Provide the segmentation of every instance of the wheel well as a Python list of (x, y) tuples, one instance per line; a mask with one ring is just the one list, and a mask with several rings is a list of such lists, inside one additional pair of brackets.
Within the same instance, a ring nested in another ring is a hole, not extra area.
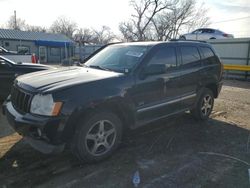
[(69, 119), (69, 120), (63, 132), (63, 139), (66, 141), (70, 140), (75, 133), (76, 128), (79, 121), (84, 121), (84, 119), (88, 116), (94, 114), (92, 113), (97, 113), (101, 111), (108, 111), (113, 113), (117, 115), (120, 120), (122, 121), (123, 127), (125, 130), (130, 128), (135, 122), (135, 117), (132, 111), (126, 106), (128, 105), (122, 105), (121, 103), (115, 102), (106, 102), (108, 103), (103, 103), (98, 105), (87, 108), (84, 109), (84, 110), (73, 113)]
[(213, 92), (214, 98), (217, 98), (218, 96), (217, 85), (215, 84), (209, 84), (205, 86), (205, 87), (209, 89)]
[(128, 106), (123, 104), (120, 102), (108, 102), (96, 106), (94, 110), (95, 113), (96, 109), (98, 111), (109, 111), (117, 115), (122, 122), (124, 128), (128, 128), (135, 123), (135, 119), (134, 115), (132, 111)]

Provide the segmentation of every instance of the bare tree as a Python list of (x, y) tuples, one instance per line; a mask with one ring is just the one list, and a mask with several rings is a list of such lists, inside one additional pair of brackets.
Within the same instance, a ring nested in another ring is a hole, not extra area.
[(119, 29), (122, 34), (124, 39), (126, 40), (124, 41), (134, 41), (138, 39), (138, 34), (137, 34), (135, 26), (130, 22), (121, 22), (119, 25)]
[(19, 18), (15, 18), (15, 17), (14, 15), (10, 17), (8, 21), (6, 26), (8, 29), (23, 30), (25, 29), (26, 25), (25, 20)]
[(132, 14), (132, 17), (130, 21), (120, 23), (119, 28), (122, 33), (124, 37), (128, 37), (129, 40), (136, 40), (141, 41), (150, 39), (151, 37), (146, 35), (146, 33), (150, 33), (150, 28), (151, 22), (155, 16), (164, 10), (169, 9), (171, 9), (172, 5), (175, 4), (175, 0), (131, 0), (131, 6), (132, 6), (134, 10), (134, 14)]
[(114, 33), (111, 30), (108, 26), (101, 26), (103, 27), (99, 30), (97, 30), (93, 29), (94, 36), (93, 39), (93, 43), (98, 44), (106, 44), (112, 41), (115, 37)]
[(180, 35), (179, 34), (181, 29), (185, 31), (190, 30), (190, 29), (195, 27), (197, 28), (206, 26), (209, 22), (209, 18), (206, 15), (206, 11), (202, 4), (197, 10), (196, 5), (196, 0), (181, 0), (173, 10), (173, 17), (172, 19), (173, 23), (173, 27), (172, 38), (175, 38)]
[(80, 28), (82, 29), (77, 29), (77, 30), (74, 35), (74, 40), (79, 43), (84, 44), (88, 44), (92, 43), (93, 37), (93, 33), (90, 29), (86, 28)]
[(178, 37), (180, 34), (180, 32), (192, 30), (195, 27), (203, 27), (209, 25), (209, 19), (206, 15), (206, 10), (203, 3), (198, 9), (197, 6), (196, 0), (166, 0), (163, 2), (159, 0), (158, 1), (150, 0), (140, 0), (140, 3), (134, 0), (133, 0), (131, 6), (134, 8), (135, 12), (130, 21), (120, 23), (119, 28), (124, 37), (127, 41), (144, 40), (167, 40)]
[(188, 26), (186, 30), (188, 31), (186, 32), (189, 32), (195, 29), (209, 26), (211, 24), (210, 19), (207, 15), (208, 9), (206, 8), (204, 3), (203, 3), (194, 11), (193, 16), (193, 18)]
[(47, 29), (44, 27), (40, 26), (26, 25), (24, 29), (25, 31), (38, 32), (45, 32), (43, 33), (47, 32)]
[(63, 16), (61, 18), (60, 16), (57, 20), (56, 19), (53, 23), (50, 28), (51, 32), (56, 33), (60, 33), (65, 35), (69, 37), (69, 38), (73, 38), (73, 34), (76, 30), (77, 28), (77, 24), (73, 21)]
[(171, 13), (165, 13), (160, 15), (159, 15), (155, 18), (152, 21), (152, 22), (154, 29), (154, 39), (158, 41), (165, 41), (171, 38), (172, 30), (172, 28)]

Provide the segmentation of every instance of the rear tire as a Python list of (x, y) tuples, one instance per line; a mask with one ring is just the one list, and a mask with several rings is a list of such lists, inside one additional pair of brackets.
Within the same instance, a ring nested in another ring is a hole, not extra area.
[(94, 162), (100, 161), (110, 156), (116, 149), (121, 142), (122, 134), (122, 124), (119, 118), (114, 114), (110, 112), (96, 112), (78, 123), (77, 129), (71, 145), (71, 149), (73, 153), (80, 161), (89, 163)]
[(212, 91), (210, 89), (206, 88), (205, 88), (199, 98), (194, 109), (191, 110), (191, 113), (195, 118), (196, 119), (201, 121), (206, 120), (208, 119), (212, 111), (214, 103), (214, 95)]

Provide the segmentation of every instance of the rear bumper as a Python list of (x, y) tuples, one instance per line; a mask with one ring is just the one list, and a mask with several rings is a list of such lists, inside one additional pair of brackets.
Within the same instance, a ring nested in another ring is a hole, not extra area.
[(14, 130), (24, 137), (24, 138), (32, 147), (41, 152), (46, 154), (51, 153), (57, 153), (63, 151), (65, 144), (62, 142), (60, 137), (62, 132), (59, 128), (62, 124), (62, 118), (56, 118), (39, 116), (35, 116), (31, 114), (22, 114), (17, 111), (13, 106), (11, 102), (8, 101), (3, 104), (3, 112), (6, 116), (9, 123)]

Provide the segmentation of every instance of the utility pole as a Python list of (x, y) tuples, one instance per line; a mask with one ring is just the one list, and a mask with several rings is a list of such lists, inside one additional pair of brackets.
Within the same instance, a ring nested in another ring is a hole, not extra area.
[(17, 21), (16, 14), (16, 10), (14, 10), (14, 25), (15, 31), (17, 28)]

